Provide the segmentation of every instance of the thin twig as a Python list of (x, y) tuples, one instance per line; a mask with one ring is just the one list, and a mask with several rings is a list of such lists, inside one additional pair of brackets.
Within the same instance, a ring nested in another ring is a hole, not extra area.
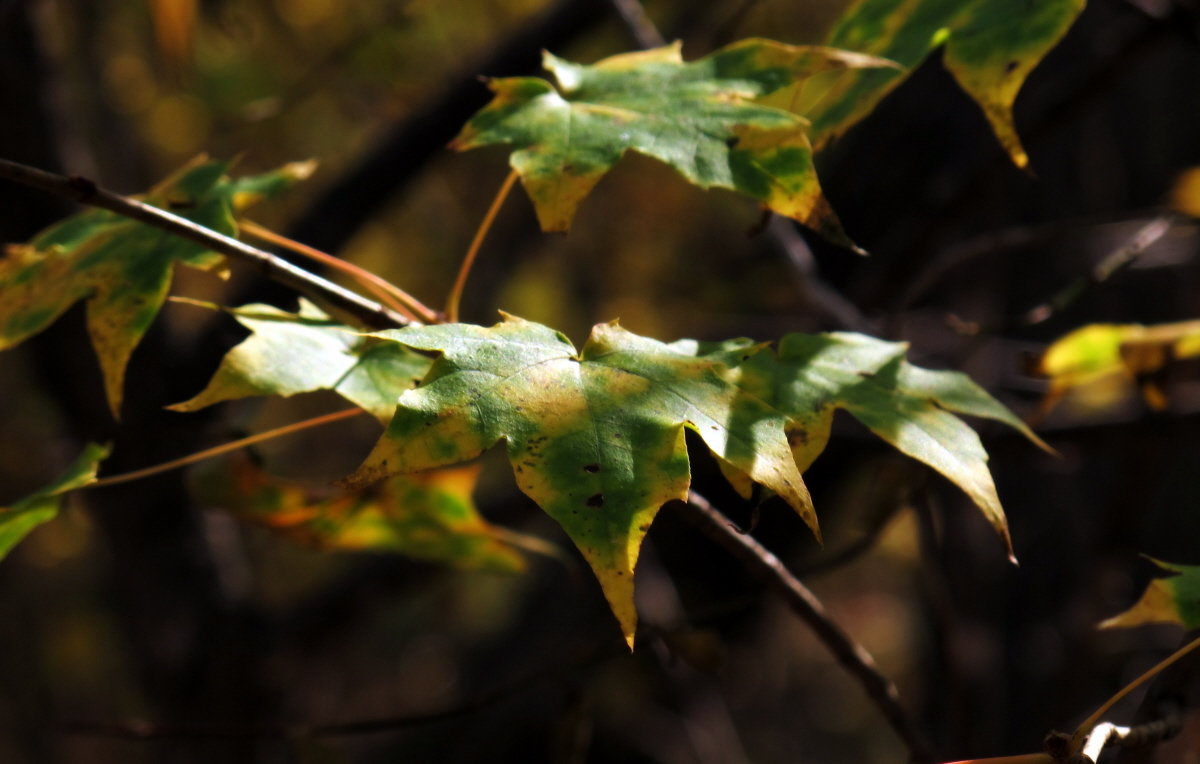
[(1200, 647), (1200, 636), (1185, 645), (1125, 686), (1094, 711), (1076, 730), (1073, 736), (1073, 747), (1079, 751), (1090, 734), (1092, 730), (1114, 705), (1125, 697), (1131, 692), (1188, 654)]
[(103, 477), (83, 487), (86, 488), (104, 487), (133, 481), (209, 459), (258, 443), (291, 434), (300, 431), (346, 419), (366, 412), (362, 409), (351, 408), (293, 423), (217, 446), (187, 455), (183, 457), (153, 466), (121, 474)]
[(796, 280), (798, 289), (808, 305), (817, 310), (839, 327), (870, 333), (875, 329), (854, 304), (820, 277), (811, 248), (796, 228), (794, 221), (774, 214), (766, 229), (769, 236), (784, 254)]
[(405, 325), (409, 322), (405, 317), (336, 284), (306, 271), (276, 256), (151, 205), (105, 190), (90, 180), (76, 176), (68, 177), (44, 171), (0, 158), (0, 177), (87, 205), (104, 209), (168, 232), (250, 265), (265, 276), (296, 290), (319, 304), (352, 317), (370, 328), (388, 328)]
[(899, 693), (893, 682), (881, 673), (867, 650), (855, 641), (828, 615), (819, 599), (792, 574), (775, 555), (760, 544), (752, 536), (740, 534), (731, 527), (728, 519), (699, 494), (691, 491), (684, 516), (711, 539), (725, 548), (782, 598), (797, 615), (803, 619), (849, 673), (859, 682), (893, 729), (906, 745), (914, 762), (934, 762), (931, 749), (901, 704)]
[(409, 293), (374, 273), (352, 263), (277, 233), (253, 221), (244, 219), (238, 222), (239, 229), (256, 238), (277, 245), (350, 276), (384, 304), (414, 321), (436, 324), (439, 320), (438, 314)]
[(1175, 214), (1167, 213), (1156, 217), (1145, 224), (1121, 246), (1104, 257), (1089, 273), (1074, 280), (1047, 300), (1026, 312), (1022, 321), (1028, 325), (1035, 325), (1049, 319), (1074, 303), (1089, 290), (1101, 284), (1117, 272), (1129, 266), (1151, 246), (1168, 233), (1175, 222)]
[(460, 299), (468, 277), (480, 248), (498, 213), (518, 177), (517, 171), (512, 169), (499, 188), (488, 210), (480, 224), (464, 258), (446, 303), (445, 312), (448, 321), (453, 323), (458, 321)]
[(609, 0), (630, 31), (639, 47), (646, 49), (660, 47), (666, 44), (664, 38), (646, 12), (639, 0)]
[(567, 659), (534, 669), (505, 683), (467, 699), (457, 705), (435, 712), (387, 716), (348, 722), (313, 725), (277, 723), (196, 723), (157, 724), (141, 720), (114, 721), (71, 720), (61, 725), (68, 734), (83, 736), (141, 741), (168, 739), (290, 739), (347, 737), (383, 733), (459, 718), (482, 711), (546, 681), (562, 679), (567, 674), (619, 655), (612, 647), (612, 641), (607, 639), (573, 652)]
[(1172, 713), (1160, 719), (1130, 727), (1126, 727), (1106, 722), (1096, 725), (1083, 743), (1076, 760), (1078, 764), (1095, 764), (1103, 750), (1110, 745), (1125, 748), (1134, 748), (1154, 745), (1169, 739), (1178, 733), (1182, 727), (1182, 721), (1178, 713)]

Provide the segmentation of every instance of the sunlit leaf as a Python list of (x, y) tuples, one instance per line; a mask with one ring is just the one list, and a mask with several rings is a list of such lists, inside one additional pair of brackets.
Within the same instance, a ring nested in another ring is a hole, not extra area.
[(846, 239), (823, 197), (815, 174), (804, 120), (787, 111), (754, 103), (754, 99), (830, 69), (891, 65), (882, 60), (828, 48), (791, 46), (767, 40), (750, 39), (731, 44), (696, 62), (683, 63), (679, 43), (648, 51), (614, 56), (587, 67), (545, 54), (544, 65), (557, 79), (557, 87), (540, 78), (506, 78), (489, 81), (496, 98), (471, 119), (451, 146), (462, 150), (497, 143), (512, 144), (511, 166), (519, 173), (545, 231), (567, 231), (580, 203), (626, 151), (632, 150), (663, 161), (701, 188), (717, 187), (736, 190), (841, 242)]
[(580, 352), (564, 336), (546, 327), (506, 315), (504, 322), (489, 328), (461, 324), (406, 328), (375, 334), (413, 348), (441, 353), (421, 386), (402, 395), (394, 418), (366, 462), (345, 482), (358, 486), (395, 473), (412, 473), (473, 458), (500, 440), (505, 441), (518, 486), (563, 527), (595, 572), (630, 645), (634, 635), (633, 575), (642, 541), (658, 509), (669, 500), (686, 498), (691, 477), (683, 427), (693, 428), (717, 457), (783, 497), (816, 532), (816, 516), (783, 432), (787, 417), (726, 379), (726, 366), (627, 332), (614, 324), (598, 325)]
[[(165, 300), (176, 263), (210, 271), (223, 266), (223, 258), (195, 243), (104, 210), (90, 210), (77, 214), (43, 232), (26, 245), (10, 246), (0, 261), (0, 349), (11, 347), (43, 329), (77, 301), (86, 300), (88, 330), (101, 365), (107, 397), (114, 414), (119, 414), (126, 364)], [(141, 200), (170, 211), (223, 234), (236, 235), (236, 215), (253, 201), (277, 192), (312, 173), (312, 163), (293, 164), (255, 178), (232, 180), (226, 177), (229, 163), (202, 159), (193, 162), (150, 191)]]
[(1150, 326), (1136, 325), (1094, 324), (1077, 329), (1051, 344), (1042, 357), (1039, 366), (1040, 373), (1049, 378), (1050, 387), (1044, 409), (1048, 409), (1066, 394), (1113, 382), (1123, 383), (1127, 386), (1137, 383), (1148, 403), (1155, 408), (1163, 408), (1166, 404), (1165, 395), (1157, 386), (1151, 376), (1173, 361), (1200, 356), (1200, 321), (1187, 321)]
[[(963, 414), (995, 420), (1014, 428), (1039, 445), (1048, 449), (1021, 420), (966, 376), (957, 372), (927, 370), (908, 363), (905, 358), (907, 346), (849, 332), (816, 335), (790, 334), (780, 341), (778, 351), (744, 352), (745, 360), (736, 370), (739, 385), (792, 417), (789, 433), (798, 466), (806, 470), (827, 445), (835, 409), (844, 409), (899, 451), (930, 466), (960, 487), (974, 502), (1003, 539), (1011, 556), (1012, 548), (1005, 516), (987, 464), (987, 454), (974, 430), (954, 414)], [(729, 347), (717, 351), (729, 363), (736, 350)]]
[(1171, 576), (1152, 580), (1137, 603), (1124, 612), (1106, 620), (1100, 624), (1101, 628), (1123, 628), (1155, 623), (1175, 623), (1190, 629), (1200, 628), (1200, 566), (1180, 565), (1154, 560), (1151, 561)]
[(289, 313), (267, 305), (249, 305), (230, 311), (253, 334), (228, 353), (206, 388), (194, 398), (169, 407), (178, 411), (193, 411), (221, 401), (253, 396), (274, 395), (286, 396), (318, 390), (332, 390), (385, 422), (392, 417), (400, 393), (413, 386), (427, 373), (432, 360), (395, 343), (362, 336), (349, 328), (333, 321), (312, 304), (302, 300), (299, 314)]
[(943, 63), (964, 89), (981, 106), (996, 135), (1017, 165), (1024, 167), (1029, 161), (1013, 126), (1012, 106), (1027, 76), (1064, 35), (1084, 7), (1084, 0), (1031, 0), (1019, 3), (1012, 0), (860, 0), (845, 13), (828, 38), (829, 45), (889, 58), (904, 66), (903, 72), (885, 69), (845, 73), (807, 114), (812, 121), (812, 137), (817, 146), (843, 132), (872, 111), (881, 99), (907, 77), (929, 53), (944, 45)]
[(230, 511), (244, 521), (262, 525), (306, 546), (329, 550), (385, 551), (466, 568), (517, 571), (525, 568), (524, 558), (504, 540), (516, 535), (487, 524), (477, 513), (472, 497), (479, 470), (477, 465), (393, 477), (363, 491), (321, 491), (296, 481), (274, 478), (246, 459), (236, 459), (219, 471), (203, 470), (201, 480), (193, 480), (200, 501)]
[(12, 548), (37, 527), (55, 518), (59, 513), (64, 494), (87, 485), (95, 481), (99, 463), (109, 455), (109, 447), (90, 443), (80, 455), (57, 480), (7, 507), (0, 509), (0, 559), (6, 556)]

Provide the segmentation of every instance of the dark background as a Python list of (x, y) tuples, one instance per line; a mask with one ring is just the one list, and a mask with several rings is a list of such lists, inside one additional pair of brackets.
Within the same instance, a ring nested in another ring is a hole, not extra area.
[[(0, 760), (19, 762), (322, 762), (429, 761), (894, 762), (907, 756), (876, 710), (796, 617), (668, 506), (651, 531), (639, 569), (640, 647), (630, 656), (586, 568), (536, 560), (525, 577), (455, 571), (381, 555), (319, 555), (191, 503), (181, 473), (91, 493), (0, 562)], [(629, 330), (669, 340), (854, 328), (911, 343), (914, 362), (966, 371), (1020, 414), (1031, 414), (1044, 390), (1027, 365), (1048, 342), (1085, 322), (1170, 322), (1198, 316), (1197, 231), (1183, 221), (1130, 267), (1036, 327), (1019, 318), (1104, 259), (1158, 212), (1179, 173), (1200, 162), (1200, 17), (1193, 2), (1095, 0), (1028, 82), (1015, 111), (1034, 171), (1017, 171), (935, 55), (866, 120), (819, 157), (826, 192), (867, 259), (811, 239), (812, 270), (799, 269), (769, 234), (755, 232), (759, 211), (729, 193), (697, 191), (651, 160), (628, 156), (586, 202), (569, 236), (542, 236), (521, 193), (507, 202), (466, 293), (464, 320), (491, 323), (497, 307), (562, 329), (578, 344), (593, 323), (619, 317)], [(585, 62), (637, 45), (611, 4), (600, 0), (338, 3), (331, 0), (205, 0), (177, 38), (165, 26), (167, 2), (0, 1), (0, 155), (137, 193), (200, 151), (239, 160), (247, 173), (314, 156), (321, 172), (255, 219), (372, 269), (436, 305), (507, 168), (502, 148), (457, 155), (442, 148), (488, 94), (476, 76), (535, 72), (540, 47)], [(1062, 458), (1050, 458), (1013, 434), (980, 424), (1022, 565), (1010, 567), (994, 534), (956, 489), (840, 418), (831, 445), (807, 475), (826, 532), (825, 550), (783, 506), (766, 505), (754, 533), (795, 569), (898, 683), (906, 705), (946, 759), (1034, 751), (1050, 728), (1070, 729), (1113, 692), (1180, 643), (1177, 628), (1098, 632), (1094, 624), (1131, 604), (1151, 570), (1138, 554), (1198, 564), (1200, 399), (1191, 368), (1168, 377), (1169, 408), (1152, 412), (1129, 390), (1103, 390), (1062, 404), (1040, 429)], [(239, 335), (235, 326), (169, 305), (132, 360), (122, 422), (109, 417), (78, 307), (37, 339), (0, 356), (0, 503), (48, 482), (87, 440), (113, 440), (112, 473), (137, 468), (338, 405), (323, 395), (180, 415), (161, 407), (194, 395)], [(833, 0), (701, 4), (649, 1), (647, 11), (690, 59), (746, 35), (817, 43), (844, 5)], [(284, 474), (334, 478), (355, 466), (376, 434), (349, 425), (262, 447), (261, 456)], [(491, 453), (478, 499), (489, 519), (566, 544), (565, 536), (512, 487), (503, 458)], [(19, 242), (71, 210), (53, 197), (0, 185), (0, 240)], [(238, 273), (229, 284), (181, 272), (175, 292), (229, 301), (270, 300), (291, 308), (287, 293)], [(695, 447), (696, 485), (741, 524), (752, 517)], [(379, 728), (315, 737), (303, 727), (379, 720)], [(153, 740), (127, 740), (119, 734), (128, 719), (148, 720)], [(1114, 712), (1124, 722), (1138, 714), (1141, 693)], [(1184, 740), (1158, 761), (1183, 761)]]

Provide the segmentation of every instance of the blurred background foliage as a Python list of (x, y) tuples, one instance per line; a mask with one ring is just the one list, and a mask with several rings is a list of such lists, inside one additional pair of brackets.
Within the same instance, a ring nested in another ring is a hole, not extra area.
[[(319, 555), (192, 503), (181, 475), (93, 492), (0, 564), (0, 760), (18, 762), (355, 761), (892, 762), (906, 757), (872, 705), (800, 622), (668, 508), (652, 530), (637, 577), (644, 629), (631, 656), (583, 565), (536, 559), (523, 577), (456, 571), (382, 555)], [(850, 328), (912, 343), (915, 363), (966, 371), (1020, 413), (1033, 413), (1046, 384), (1028, 373), (1045, 343), (1086, 322), (1151, 323), (1196, 318), (1200, 283), (1195, 226), (1180, 220), (1130, 267), (1033, 326), (1020, 317), (1090, 270), (1158, 213), (1179, 174), (1200, 163), (1200, 16), (1190, 0), (1093, 0), (1075, 28), (1031, 78), (1015, 109), (1034, 173), (1012, 168), (979, 112), (932, 57), (865, 122), (819, 156), (826, 191), (853, 238), (872, 253), (863, 259), (774, 223), (786, 244), (762, 231), (760, 210), (728, 193), (697, 191), (651, 160), (628, 156), (586, 202), (569, 236), (542, 236), (521, 193), (507, 201), (466, 293), (464, 319), (489, 324), (499, 308), (562, 329), (578, 344), (594, 322), (612, 320), (655, 338), (777, 337), (787, 332)], [(475, 76), (533, 73), (540, 45), (585, 63), (636, 46), (613, 3), (596, 0), (452, 0), (347, 4), (326, 0), (0, 0), (0, 156), (88, 177), (127, 194), (143, 189), (198, 153), (239, 159), (247, 173), (312, 156), (320, 172), (256, 220), (359, 263), (438, 305), (507, 167), (503, 149), (456, 155), (442, 148), (488, 93)], [(1055, 461), (1012, 436), (982, 428), (1022, 566), (1009, 567), (991, 531), (944, 482), (887, 450), (847, 420), (808, 475), (828, 543), (819, 550), (798, 519), (771, 503), (759, 515), (722, 485), (713, 464), (696, 468), (696, 486), (780, 554), (826, 601), (834, 617), (870, 649), (946, 758), (1035, 750), (1048, 728), (1069, 726), (1179, 640), (1169, 628), (1098, 634), (1093, 624), (1131, 603), (1149, 571), (1136, 554), (1196, 564), (1200, 388), (1186, 363), (1164, 372), (1165, 409), (1152, 412), (1137, 395), (1092, 395), (1065, 400), (1041, 425), (1062, 458)], [(160, 411), (196, 393), (239, 334), (233, 321), (170, 305), (131, 365), (127, 413), (119, 426), (108, 416), (78, 307), (38, 340), (0, 359), (0, 502), (48, 481), (86, 439), (115, 439), (114, 473), (337, 407), (329, 395), (237, 404), (194, 416)], [(715, 4), (649, 0), (650, 17), (693, 58), (745, 36), (818, 43), (847, 4), (841, 0), (760, 0)], [(359, 420), (259, 448), (255, 458), (278, 473), (320, 484), (354, 468), (377, 432)], [(565, 537), (513, 488), (503, 459), (486, 458), (478, 500), (488, 519), (567, 545)], [(0, 239), (20, 242), (68, 211), (59, 202), (7, 185), (0, 190)], [(175, 292), (206, 299), (289, 303), (287, 295), (239, 272), (228, 283), (190, 272), (177, 278)], [(129, 740), (103, 724), (137, 717), (159, 725), (153, 740)], [(304, 734), (306, 726), (392, 719), (382, 730)]]

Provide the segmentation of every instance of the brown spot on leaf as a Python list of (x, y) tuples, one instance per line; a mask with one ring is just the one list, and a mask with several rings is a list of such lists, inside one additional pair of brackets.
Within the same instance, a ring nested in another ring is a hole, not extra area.
[(1014, 60), (1007, 63), (1005, 70), (1006, 74), (1010, 74), (1016, 70), (1019, 66), (1019, 62)]
[(588, 507), (602, 507), (604, 504), (604, 497), (602, 493), (596, 493), (589, 497), (585, 502)]

